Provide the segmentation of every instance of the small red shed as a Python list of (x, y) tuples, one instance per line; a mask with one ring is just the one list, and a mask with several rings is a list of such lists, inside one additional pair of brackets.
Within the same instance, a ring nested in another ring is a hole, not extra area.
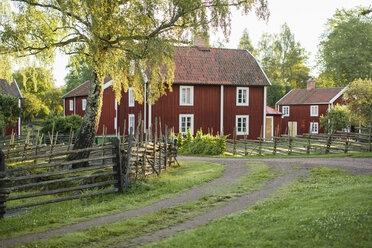
[(266, 140), (271, 140), (273, 136), (277, 137), (280, 136), (281, 132), (282, 120), (282, 114), (280, 111), (276, 110), (275, 109), (268, 106), (266, 108)]

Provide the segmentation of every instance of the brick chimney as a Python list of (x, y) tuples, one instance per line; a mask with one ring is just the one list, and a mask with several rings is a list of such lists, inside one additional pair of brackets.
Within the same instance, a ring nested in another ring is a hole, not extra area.
[(209, 47), (209, 35), (206, 36), (206, 37), (201, 34), (197, 35), (195, 35), (194, 40), (194, 46), (203, 47)]
[(311, 78), (307, 80), (307, 91), (310, 91), (315, 89), (315, 85), (316, 83), (314, 79), (312, 78)]

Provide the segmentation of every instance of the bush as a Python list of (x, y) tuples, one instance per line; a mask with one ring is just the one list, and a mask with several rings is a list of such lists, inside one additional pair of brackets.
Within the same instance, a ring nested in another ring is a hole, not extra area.
[(218, 135), (214, 136), (209, 134), (203, 134), (201, 129), (196, 133), (195, 138), (192, 135), (190, 129), (189, 129), (185, 138), (182, 134), (178, 134), (177, 140), (177, 144), (178, 150), (181, 154), (195, 154), (216, 155), (223, 154), (226, 149), (226, 140), (227, 136), (222, 137)]
[(59, 132), (57, 133), (62, 133), (66, 134), (70, 133), (71, 129), (76, 133), (79, 129), (81, 125), (82, 121), (82, 117), (78, 115), (72, 115), (64, 117), (62, 116), (55, 116), (51, 115), (46, 119), (42, 122), (42, 130), (41, 130), (44, 134), (51, 133), (52, 133), (53, 129), (53, 124), (54, 126), (54, 133)]

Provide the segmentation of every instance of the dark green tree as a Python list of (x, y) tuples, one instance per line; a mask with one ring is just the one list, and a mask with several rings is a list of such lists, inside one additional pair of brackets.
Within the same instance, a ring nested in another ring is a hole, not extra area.
[(277, 101), (281, 99), (284, 95), (290, 91), (291, 89), (290, 85), (287, 84), (282, 82), (276, 81), (271, 81), (271, 85), (272, 84), (267, 90), (267, 105), (274, 108)]
[(319, 61), (321, 65), (322, 72), (337, 86), (345, 86), (351, 82), (359, 78), (372, 78), (372, 17), (370, 11), (364, 7), (360, 7), (355, 9), (349, 10), (342, 9), (337, 11), (327, 22), (326, 30), (323, 34), (319, 47)]
[(238, 49), (242, 49), (247, 50), (251, 53), (254, 54), (255, 51), (251, 41), (249, 37), (249, 34), (247, 29), (246, 27), (243, 31), (242, 37), (240, 39), (239, 46), (238, 44)]

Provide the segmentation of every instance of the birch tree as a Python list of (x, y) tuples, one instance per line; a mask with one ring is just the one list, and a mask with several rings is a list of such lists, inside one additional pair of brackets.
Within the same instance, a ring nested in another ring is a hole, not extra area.
[(173, 57), (175, 45), (188, 44), (188, 38), (191, 33), (206, 33), (211, 30), (221, 29), (227, 38), (229, 31), (232, 8), (238, 8), (245, 15), (254, 8), (259, 19), (268, 17), (267, 0), (166, 0), (162, 1), (154, 0), (6, 0), (3, 4), (12, 4), (10, 13), (2, 14), (0, 22), (0, 54), (10, 54), (14, 57), (34, 56), (39, 60), (45, 62), (51, 62), (57, 50), (68, 55), (86, 56), (92, 69), (87, 107), (81, 128), (74, 149), (92, 146), (98, 125), (101, 112), (104, 78), (109, 75), (112, 79), (112, 87), (119, 103), (122, 89), (127, 90), (129, 86), (133, 86), (136, 100), (142, 103), (144, 91), (144, 71), (148, 76), (150, 101), (155, 101), (164, 93), (166, 88), (171, 86), (174, 76), (175, 67)]

